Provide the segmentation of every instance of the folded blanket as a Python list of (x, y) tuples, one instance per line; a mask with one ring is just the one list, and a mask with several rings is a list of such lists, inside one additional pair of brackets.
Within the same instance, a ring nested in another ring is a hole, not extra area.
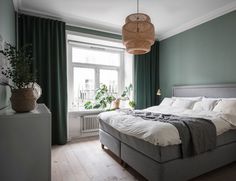
[(127, 113), (132, 115), (136, 117), (140, 117), (145, 120), (154, 121), (158, 121), (162, 122), (169, 123), (176, 127), (179, 133), (182, 144), (181, 145), (182, 156), (183, 158), (191, 156), (200, 154), (213, 149), (216, 147), (216, 128), (212, 121), (207, 119), (191, 117), (182, 117), (168, 114), (163, 114), (148, 112), (143, 111), (143, 112), (131, 112)]

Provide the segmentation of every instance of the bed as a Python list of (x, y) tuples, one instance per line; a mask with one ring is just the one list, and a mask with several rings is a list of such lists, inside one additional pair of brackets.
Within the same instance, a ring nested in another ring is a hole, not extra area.
[[(151, 181), (170, 181), (174, 180), (177, 181), (188, 180), (235, 161), (236, 159), (236, 130), (231, 129), (217, 136), (215, 149), (201, 154), (190, 157), (182, 158), (180, 144), (169, 145), (165, 146), (155, 145), (136, 137), (125, 134), (108, 124), (103, 119), (99, 119), (100, 124), (99, 137), (103, 148), (105, 146), (123, 161), (140, 173), (147, 179)], [(236, 84), (228, 84), (226, 85), (215, 85), (193, 86), (177, 86), (173, 87), (173, 96), (178, 97), (191, 97), (204, 96), (214, 98), (220, 97), (221, 98), (236, 98)]]

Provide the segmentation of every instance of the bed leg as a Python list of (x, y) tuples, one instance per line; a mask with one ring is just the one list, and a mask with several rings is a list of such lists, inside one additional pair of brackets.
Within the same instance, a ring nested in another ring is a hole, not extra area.
[(118, 162), (121, 166), (123, 164), (123, 160), (119, 158), (118, 161)]
[(127, 165), (123, 160), (122, 162), (122, 167), (125, 168), (127, 167)]
[(104, 145), (102, 144), (101, 143), (101, 148), (104, 149)]

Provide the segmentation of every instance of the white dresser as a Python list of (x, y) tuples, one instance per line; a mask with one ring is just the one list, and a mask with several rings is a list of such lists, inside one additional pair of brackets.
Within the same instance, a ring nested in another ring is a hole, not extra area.
[(51, 181), (51, 114), (48, 108), (43, 104), (39, 104), (35, 110), (29, 113), (16, 113), (9, 108), (0, 111), (0, 181)]

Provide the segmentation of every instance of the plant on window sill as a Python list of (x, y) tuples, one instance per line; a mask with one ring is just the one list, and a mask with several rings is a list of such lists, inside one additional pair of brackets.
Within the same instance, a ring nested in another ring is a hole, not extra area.
[(132, 84), (130, 84), (130, 85), (125, 87), (125, 89), (121, 95), (121, 98), (118, 99), (123, 100), (128, 100), (129, 102), (128, 103), (131, 108), (134, 109), (136, 104), (135, 101), (131, 100), (130, 97), (131, 91), (133, 88)]
[(106, 85), (102, 84), (98, 90), (96, 92), (95, 97), (95, 101), (94, 103), (90, 101), (87, 101), (84, 105), (85, 109), (106, 109), (108, 106), (110, 111), (111, 107), (111, 103), (115, 100), (115, 97), (108, 92), (108, 89)]
[[(129, 102), (129, 106), (132, 108), (136, 107), (135, 106), (135, 102), (130, 99), (130, 93), (132, 89), (132, 84), (128, 85), (130, 86), (125, 87), (125, 89), (119, 98), (115, 98), (112, 94), (108, 92), (108, 90), (107, 86), (103, 84), (103, 85), (99, 86), (101, 87), (96, 91), (95, 98), (95, 102), (89, 101), (88, 101), (84, 104), (84, 108), (87, 109), (105, 109), (108, 107), (110, 107), (106, 110), (112, 110), (117, 109), (119, 108), (120, 100), (128, 100)], [(115, 107), (111, 109), (111, 105), (113, 101), (115, 105)]]

